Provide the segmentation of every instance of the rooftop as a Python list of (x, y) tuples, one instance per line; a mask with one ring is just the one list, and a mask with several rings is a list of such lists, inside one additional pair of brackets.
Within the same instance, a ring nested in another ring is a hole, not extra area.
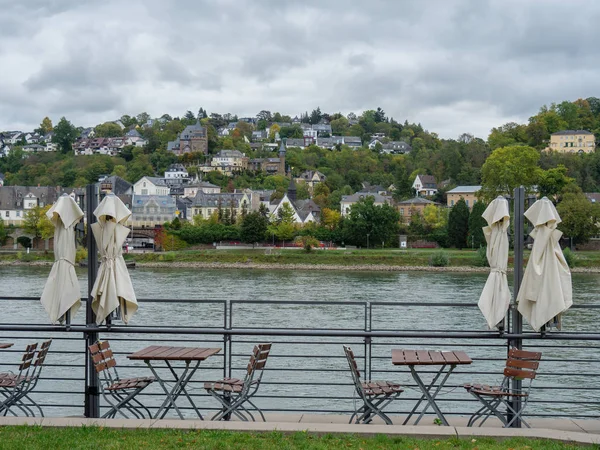
[(458, 186), (451, 190), (447, 192), (447, 194), (468, 193), (475, 193), (482, 189), (480, 185), (476, 185), (474, 186)]

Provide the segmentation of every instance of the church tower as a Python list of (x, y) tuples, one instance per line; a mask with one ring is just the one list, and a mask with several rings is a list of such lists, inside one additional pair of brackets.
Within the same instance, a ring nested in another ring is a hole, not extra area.
[(296, 187), (293, 176), (292, 176), (290, 180), (289, 187), (288, 186), (287, 196), (289, 200), (293, 203), (295, 203), (297, 196), (297, 192)]
[(286, 139), (282, 139), (281, 142), (279, 150), (279, 165), (278, 174), (281, 175), (285, 176), (286, 173), (285, 168), (285, 160), (286, 150), (284, 140)]

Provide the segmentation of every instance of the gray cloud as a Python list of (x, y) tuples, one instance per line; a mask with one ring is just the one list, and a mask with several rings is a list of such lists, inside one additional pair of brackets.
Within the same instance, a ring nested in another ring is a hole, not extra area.
[(263, 109), (295, 115), (318, 106), (324, 111), (358, 112), (379, 106), (397, 120), (415, 121), (447, 138), (470, 132), (485, 138), (491, 128), (512, 120), (526, 121), (542, 104), (598, 95), (599, 37), (600, 4), (592, 0), (523, 2), (516, 0), (432, 0), (427, 2), (351, 1), (346, 0), (264, 1), (239, 0), (121, 1), (32, 0), (27, 2), (0, 1), (0, 129), (32, 129), (48, 114), (56, 121), (63, 115), (78, 125), (85, 126), (144, 111), (156, 116), (166, 113), (177, 116), (201, 106), (210, 111), (253, 115)]

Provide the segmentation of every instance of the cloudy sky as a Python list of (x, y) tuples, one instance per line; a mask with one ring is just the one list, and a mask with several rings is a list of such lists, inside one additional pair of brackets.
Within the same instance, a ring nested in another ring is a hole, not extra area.
[(62, 115), (81, 127), (145, 111), (156, 117), (166, 113), (176, 116), (203, 106), (207, 111), (254, 117), (262, 108), (294, 116), (319, 106), (323, 112), (358, 112), (380, 106), (394, 119), (421, 122), (424, 127), (450, 139), (466, 131), (485, 138), (492, 127), (511, 121), (525, 122), (543, 104), (600, 95), (600, 2), (579, 0), (484, 1), (324, 0), (285, 1), (281, 0), (117, 0), (0, 0), (0, 130), (33, 129), (46, 114), (56, 123)]

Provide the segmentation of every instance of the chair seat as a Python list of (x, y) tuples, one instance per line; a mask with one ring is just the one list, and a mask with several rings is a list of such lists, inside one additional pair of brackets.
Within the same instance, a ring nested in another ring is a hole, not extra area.
[(114, 383), (106, 388), (106, 390), (111, 391), (134, 389), (144, 388), (156, 380), (154, 377), (140, 377), (138, 378), (134, 378), (122, 379)]
[[(218, 381), (212, 382), (205, 382), (204, 386), (205, 390), (210, 391), (218, 391), (238, 393), (242, 392), (244, 385), (244, 381), (236, 378), (225, 378)], [(250, 385), (254, 385), (258, 383), (258, 380), (253, 380)]]
[(366, 396), (378, 396), (382, 395), (389, 396), (396, 393), (400, 393), (404, 391), (400, 385), (396, 383), (387, 381), (370, 381), (366, 382), (362, 382), (361, 385)]
[(2, 373), (0, 376), (0, 388), (9, 388), (14, 387), (18, 384), (27, 381), (31, 380), (31, 377), (21, 377), (15, 374), (9, 373)]
[(499, 386), (492, 386), (477, 384), (466, 384), (464, 387), (467, 391), (474, 394), (483, 396), (500, 397), (526, 397), (529, 395), (526, 393), (519, 393), (508, 391), (503, 389)]

